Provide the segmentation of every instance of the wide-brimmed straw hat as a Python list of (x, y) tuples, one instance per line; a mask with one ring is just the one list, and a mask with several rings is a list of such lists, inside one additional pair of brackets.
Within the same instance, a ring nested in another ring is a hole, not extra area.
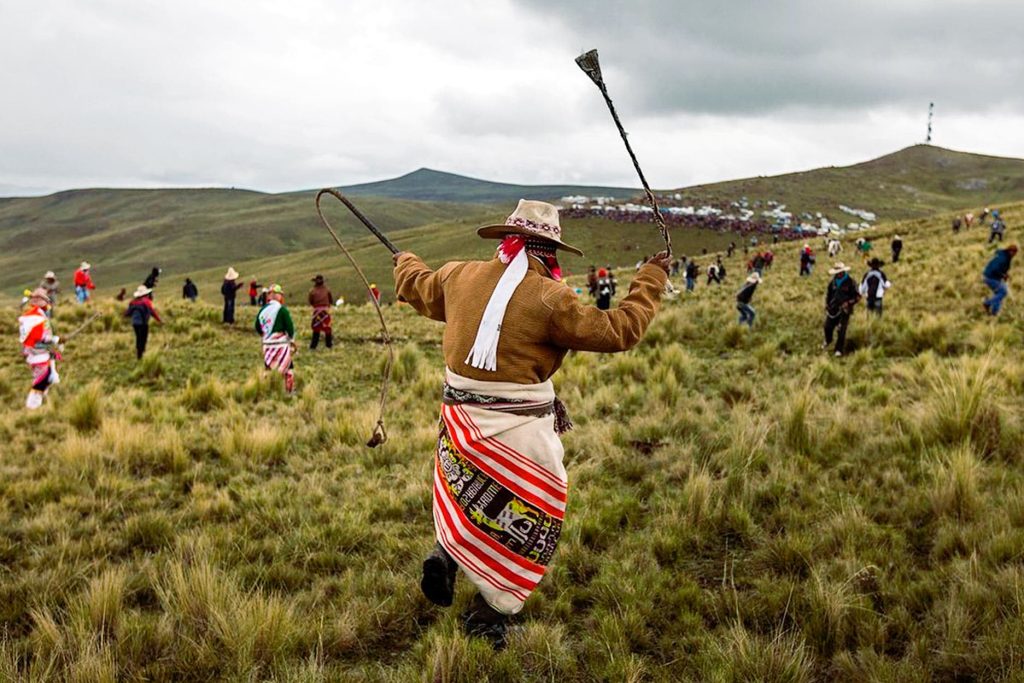
[(36, 301), (39, 301), (45, 304), (51, 303), (47, 290), (41, 287), (30, 292), (27, 297), (28, 303), (32, 303)]
[(749, 283), (761, 283), (762, 279), (761, 275), (755, 271), (748, 276), (746, 280)]
[(831, 276), (843, 272), (849, 272), (851, 269), (851, 267), (842, 262), (836, 262), (832, 268), (828, 272)]
[(283, 294), (283, 288), (278, 284), (272, 284), (269, 289), (267, 293), (274, 294)]
[(504, 224), (482, 226), (477, 231), (479, 236), (485, 238), (501, 238), (513, 234), (536, 238), (552, 243), (556, 248), (566, 250), (581, 256), (584, 254), (581, 250), (562, 241), (558, 209), (551, 204), (545, 202), (521, 199), (513, 213), (506, 219)]
[(80, 265), (80, 269), (83, 270), (87, 270), (91, 269), (91, 264), (85, 261), (82, 261)]
[(56, 279), (56, 274), (52, 271), (47, 271), (44, 275), (44, 279)]
[(238, 279), (239, 275), (237, 271), (233, 267), (229, 267), (226, 273), (225, 278), (227, 280), (234, 280)]
[(144, 285), (139, 285), (136, 289), (133, 294), (133, 298), (138, 298), (150, 294), (153, 290), (149, 288)]

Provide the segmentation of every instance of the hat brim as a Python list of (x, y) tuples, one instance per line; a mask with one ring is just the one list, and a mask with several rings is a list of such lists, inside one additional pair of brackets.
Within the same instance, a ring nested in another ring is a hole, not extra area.
[(828, 271), (829, 275), (833, 275), (841, 273), (848, 272), (851, 270), (851, 266), (846, 266), (846, 267), (838, 269), (833, 268)]
[(481, 238), (488, 239), (499, 239), (514, 234), (525, 235), (532, 238), (552, 243), (558, 249), (566, 250), (579, 256), (584, 256), (584, 251), (558, 240), (531, 233), (525, 233), (520, 227), (501, 224), (499, 225), (489, 225), (478, 228), (477, 233)]

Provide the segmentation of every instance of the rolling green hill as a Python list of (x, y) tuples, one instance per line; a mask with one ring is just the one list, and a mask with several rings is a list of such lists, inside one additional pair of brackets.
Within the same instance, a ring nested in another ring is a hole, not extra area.
[(489, 203), (513, 202), (521, 198), (533, 198), (541, 200), (551, 200), (571, 195), (630, 197), (641, 191), (635, 188), (565, 185), (520, 185), (487, 181), (426, 168), (422, 168), (397, 178), (345, 187), (342, 192), (354, 196), (380, 196), (407, 199)]
[(700, 200), (733, 200), (746, 195), (751, 201), (772, 199), (785, 203), (790, 211), (827, 212), (835, 220), (843, 216), (836, 207), (840, 204), (875, 212), (879, 218), (889, 220), (931, 215), (941, 211), (1024, 200), (1024, 160), (959, 152), (929, 145), (916, 145), (870, 161), (846, 167), (831, 167), (770, 177), (757, 177), (684, 188), (679, 191), (689, 198)]
[[(103, 296), (140, 282), (154, 264), (165, 269), (164, 284), (177, 286), (186, 275), (198, 274), (207, 293), (229, 264), (264, 281), (279, 279), (291, 287), (303, 286), (310, 271), (331, 269), (338, 261), (313, 211), (312, 192), (275, 194), (223, 189), (145, 190), (94, 189), (60, 192), (46, 197), (0, 199), (0, 296), (9, 298), (37, 282), (43, 271), (53, 268), (66, 283), (80, 260), (90, 260)], [(796, 211), (822, 211), (840, 220), (839, 203), (876, 212), (881, 220), (933, 215), (939, 211), (1024, 199), (1024, 160), (977, 155), (918, 145), (863, 164), (701, 186), (679, 190), (690, 201), (776, 199)], [(519, 196), (548, 197), (579, 191), (622, 194), (624, 188), (603, 188), (505, 185), (422, 169), (401, 178), (346, 188), (363, 210), (403, 247), (427, 255), (461, 258), (484, 254), (490, 249), (472, 236), (471, 227), (503, 218)], [(659, 247), (654, 227), (589, 219), (566, 221), (566, 236), (588, 251), (586, 260), (567, 259), (566, 267), (578, 272), (591, 262), (626, 266)], [(675, 238), (679, 254), (719, 248), (730, 239), (723, 234), (678, 231)], [(364, 229), (341, 208), (331, 204), (331, 215), (345, 238), (357, 239), (359, 249), (371, 248)], [(364, 259), (376, 279), (385, 280), (388, 258), (371, 250)], [(348, 290), (346, 296), (360, 296), (351, 278), (338, 270)]]
[[(303, 302), (313, 273), (324, 273), (335, 296), (344, 296), (347, 301), (362, 302), (366, 297), (366, 291), (343, 255), (332, 245), (324, 247), (233, 264), (244, 279), (256, 274), (262, 282), (279, 282), (296, 302)], [(584, 250), (587, 256), (579, 257), (566, 253), (560, 257), (560, 263), (568, 273), (582, 274), (590, 264), (611, 265), (620, 272), (631, 272), (636, 261), (662, 247), (660, 236), (653, 226), (615, 223), (602, 220), (570, 221), (566, 228), (566, 239)], [(482, 222), (474, 218), (463, 218), (399, 231), (392, 235), (398, 247), (414, 252), (435, 266), (453, 258), (491, 258), (496, 242), (478, 239), (474, 231)], [(347, 245), (370, 280), (379, 285), (387, 302), (393, 299), (392, 262), (388, 252), (374, 237), (362, 237)], [(711, 251), (723, 250), (731, 239), (728, 235), (710, 231), (683, 231), (673, 239), (677, 253), (699, 254), (704, 247)], [(225, 269), (218, 266), (189, 274), (199, 286), (202, 298), (216, 301)], [(181, 278), (167, 279), (166, 297), (180, 297)], [(495, 214), (490, 220), (500, 220), (502, 216)]]
[[(154, 265), (162, 267), (166, 273), (183, 276), (196, 270), (270, 256), (294, 253), (330, 243), (314, 212), (313, 193), (266, 194), (237, 190), (106, 190), (99, 189), (63, 192), (44, 197), (9, 200), (0, 204), (0, 287), (16, 291), (36, 283), (43, 271), (53, 268), (68, 285), (72, 271), (83, 258), (94, 264), (94, 276), (100, 287), (110, 290), (140, 282)], [(489, 212), (478, 205), (371, 198), (361, 198), (360, 207), (385, 231), (399, 230), (457, 216), (477, 216), (482, 222)], [(364, 236), (367, 232), (346, 210), (332, 211), (332, 222), (344, 236)]]

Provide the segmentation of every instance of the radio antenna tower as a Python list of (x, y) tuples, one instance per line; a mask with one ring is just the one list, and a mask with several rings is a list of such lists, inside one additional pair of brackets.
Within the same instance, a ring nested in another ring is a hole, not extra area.
[(932, 123), (934, 106), (934, 102), (929, 102), (928, 118), (927, 133), (926, 140), (926, 144), (931, 144), (932, 138)]

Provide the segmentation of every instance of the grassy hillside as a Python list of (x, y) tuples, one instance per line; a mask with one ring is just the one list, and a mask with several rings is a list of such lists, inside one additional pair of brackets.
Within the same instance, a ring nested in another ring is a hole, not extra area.
[(630, 197), (641, 191), (635, 188), (565, 185), (520, 185), (487, 181), (426, 168), (422, 168), (397, 178), (345, 187), (342, 191), (351, 196), (377, 196), (408, 199), (487, 203), (514, 202), (521, 198), (549, 200), (571, 195)]
[[(613, 265), (619, 272), (632, 271), (636, 261), (664, 247), (655, 226), (613, 223), (597, 219), (565, 221), (565, 239), (585, 250), (584, 258), (566, 253), (559, 257), (562, 265), (571, 275), (585, 273), (590, 264)], [(251, 261), (235, 262), (244, 279), (256, 275), (264, 282), (279, 282), (290, 292), (304, 294), (310, 286), (310, 279), (317, 271), (325, 274), (335, 296), (344, 296), (347, 301), (364, 302), (366, 291), (343, 255), (333, 244), (331, 246)], [(430, 263), (450, 259), (491, 258), (497, 243), (492, 240), (480, 240), (474, 230), (485, 221), (471, 217), (403, 230), (391, 236), (399, 248), (415, 252)], [(393, 301), (392, 264), (389, 252), (373, 237), (361, 237), (348, 246), (369, 279), (381, 288), (387, 301)], [(705, 247), (711, 251), (720, 250), (737, 237), (706, 230), (678, 231), (673, 238), (677, 253), (699, 254)], [(225, 269), (219, 266), (191, 274), (205, 299), (216, 301)], [(179, 297), (182, 277), (168, 272), (166, 296)], [(504, 215), (494, 214), (485, 220), (503, 222)]]
[(836, 207), (841, 204), (875, 212), (880, 218), (889, 220), (931, 215), (941, 209), (955, 210), (965, 206), (993, 205), (1024, 200), (1024, 160), (959, 152), (929, 145), (916, 145), (881, 158), (847, 167), (831, 167), (777, 176), (751, 178), (680, 189), (688, 197), (703, 200), (734, 200), (746, 195), (750, 200), (779, 200), (792, 211), (826, 212), (836, 220), (843, 216)]
[[(460, 635), (457, 616), (472, 594), (463, 581), (452, 610), (433, 608), (417, 591), (419, 562), (431, 545), (430, 470), (442, 369), (439, 326), (402, 307), (387, 311), (401, 346), (388, 418), (392, 440), (380, 450), (366, 450), (381, 354), (370, 308), (353, 306), (338, 315), (339, 348), (298, 355), (299, 395), (289, 399), (260, 370), (259, 342), (245, 329), (222, 329), (215, 307), (171, 305), (143, 363), (133, 361), (130, 331), (113, 308), (70, 347), (50, 405), (34, 415), (20, 411), (28, 372), (13, 352), (0, 356), (0, 433), (6, 445), (0, 468), (0, 677), (5, 680), (728, 681), (866, 681), (1016, 680), (1024, 675), (1024, 563), (1024, 365), (1024, 308), (1012, 296), (999, 320), (982, 316), (979, 271), (991, 253), (980, 230), (950, 236), (945, 217), (910, 221), (878, 231), (876, 245), (895, 229), (905, 236), (904, 262), (885, 268), (893, 282), (884, 319), (869, 321), (859, 309), (851, 329), (852, 354), (837, 360), (819, 350), (825, 270), (798, 279), (796, 245), (784, 247), (753, 301), (759, 316), (752, 333), (736, 326), (733, 304), (740, 258), (733, 258), (729, 284), (668, 301), (638, 348), (620, 355), (571, 354), (555, 382), (578, 427), (565, 438), (571, 497), (563, 538), (551, 570), (520, 616), (521, 629), (500, 655)], [(67, 331), (86, 312), (65, 305), (56, 323)], [(13, 348), (12, 314), (0, 321), (5, 348)], [(1024, 205), (1008, 210), (1010, 229), (1024, 218)], [(304, 342), (309, 317), (298, 308)]]
[[(307, 270), (329, 270), (337, 260), (321, 248), (330, 244), (313, 211), (311, 192), (272, 195), (240, 190), (80, 190), (39, 197), (0, 200), (0, 298), (14, 298), (24, 287), (34, 285), (45, 270), (52, 269), (67, 283), (80, 260), (90, 260), (103, 297), (140, 282), (155, 264), (166, 269), (165, 281), (178, 285), (186, 275), (199, 274), (208, 293), (228, 264), (266, 281), (279, 277), (292, 284), (302, 281)], [(822, 211), (840, 220), (839, 203), (876, 211), (882, 219), (929, 215), (942, 208), (993, 205), (1024, 198), (1024, 161), (960, 153), (921, 145), (864, 164), (684, 189), (688, 201), (729, 201), (741, 198), (782, 200), (794, 211)], [(481, 254), (477, 240), (465, 238), (467, 228), (504, 218), (520, 196), (554, 196), (587, 189), (625, 196), (615, 188), (544, 187), (503, 185), (423, 169), (400, 179), (346, 189), (348, 193), (390, 193), (399, 197), (431, 198), (431, 201), (359, 196), (359, 207), (389, 233), (416, 227), (416, 232), (394, 237), (406, 248), (458, 258)], [(567, 234), (579, 234), (589, 261), (568, 264), (574, 271), (593, 261), (626, 265), (657, 248), (656, 230), (650, 225), (616, 226), (607, 220), (567, 221)], [(675, 238), (679, 252), (691, 254), (729, 242), (720, 235), (679, 232)], [(347, 213), (332, 206), (332, 215), (346, 238), (362, 239), (366, 233)]]
[[(96, 281), (110, 289), (139, 283), (154, 265), (162, 267), (170, 273), (183, 274), (193, 270), (304, 250), (328, 243), (329, 237), (319, 224), (314, 209), (312, 192), (272, 195), (240, 190), (80, 190), (40, 197), (9, 200), (0, 204), (0, 288), (17, 291), (37, 282), (44, 270), (53, 269), (67, 282), (81, 259), (92, 262)], [(481, 206), (365, 198), (358, 204), (386, 232), (454, 217), (487, 215)], [(343, 235), (366, 235), (366, 230), (345, 211), (336, 213), (334, 222)]]

